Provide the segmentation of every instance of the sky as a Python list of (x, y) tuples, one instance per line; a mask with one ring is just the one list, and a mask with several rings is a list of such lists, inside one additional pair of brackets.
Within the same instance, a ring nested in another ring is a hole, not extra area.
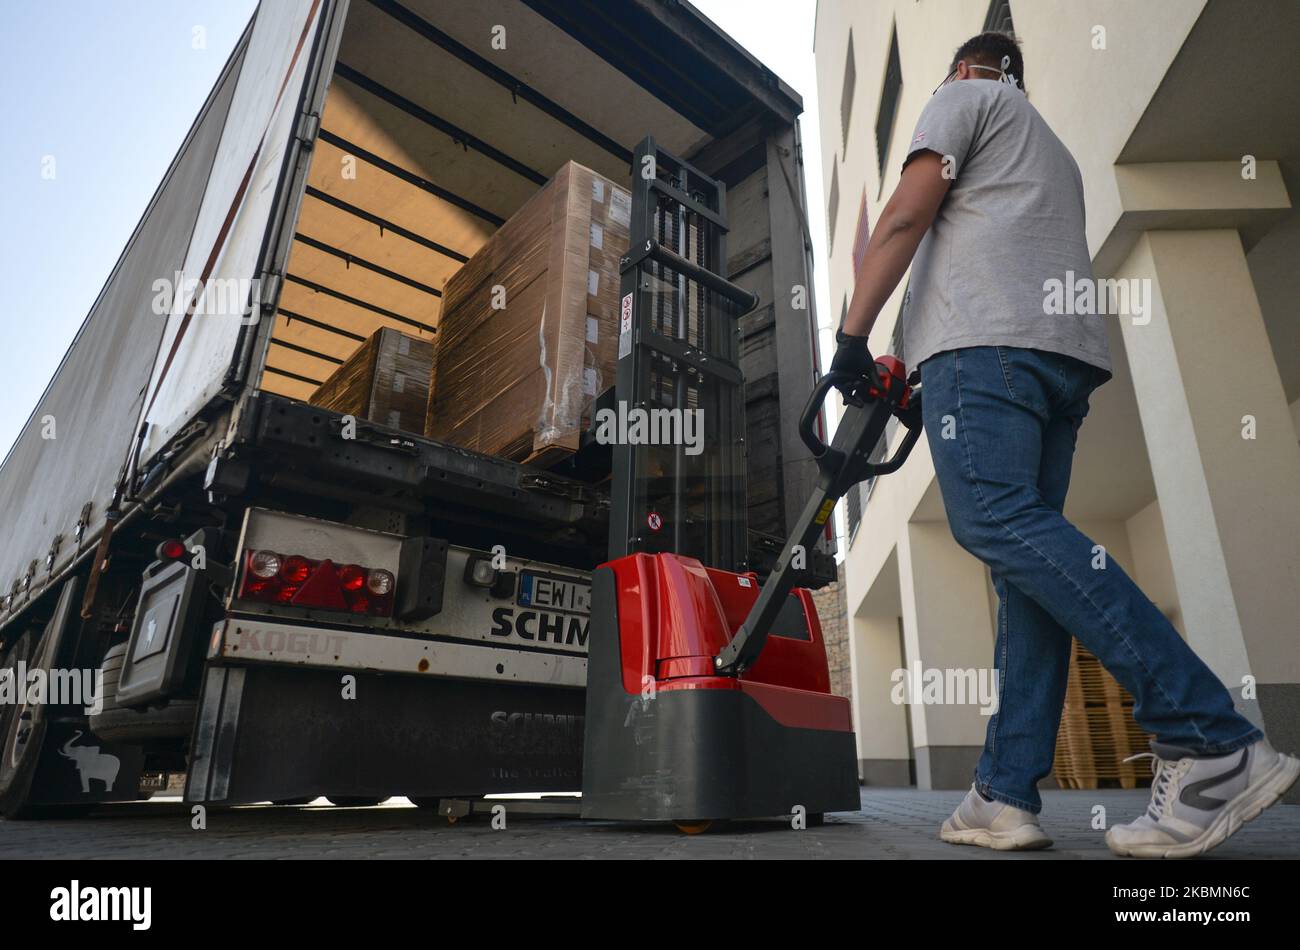
[(827, 366), (832, 353), (834, 324), (838, 317), (831, 307), (826, 262), (826, 204), (823, 182), (813, 37), (817, 0), (691, 0), (696, 7), (802, 96), (805, 111), (800, 118), (810, 233), (814, 244), (816, 313), (822, 332), (822, 366)]
[(36, 3), (0, 2), (0, 89), (6, 90), (0, 161), (0, 285), (8, 291), (0, 315), (4, 344), (0, 348), (0, 459), (6, 454), (28, 419), (106, 281), (252, 13), (255, 0), (44, 0)]
[[(0, 89), (7, 91), (0, 163), (0, 209), (7, 227), (0, 229), (0, 285), (8, 289), (0, 350), (0, 459), (8, 453), (94, 302), (255, 7), (255, 0), (42, 0), (38, 3), (0, 3)], [(819, 322), (826, 327), (831, 316), (825, 269), (825, 223), (813, 53), (814, 0), (694, 0), (697, 7), (804, 97), (802, 126), (809, 219), (817, 265), (815, 293)], [(827, 365), (829, 332), (823, 332), (823, 365)]]

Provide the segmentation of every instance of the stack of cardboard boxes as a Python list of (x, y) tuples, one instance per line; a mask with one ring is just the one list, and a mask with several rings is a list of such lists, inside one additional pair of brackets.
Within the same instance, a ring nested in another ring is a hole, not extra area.
[(393, 428), (419, 431), (422, 427), (427, 405), (434, 354), (434, 341), (409, 336), (389, 327), (375, 331), (316, 391), (309, 401), (314, 405)]
[[(412, 403), (402, 402), (399, 424), (367, 414), (373, 421), (419, 431), (434, 439), (513, 460), (547, 465), (575, 451), (596, 395), (613, 384), (617, 352), (620, 257), (627, 251), (631, 205), (629, 192), (587, 168), (570, 161), (484, 244), (445, 285), (437, 338), (423, 390), (427, 397), (422, 428), (411, 420)], [(336, 383), (333, 377), (317, 391), (364, 388), (360, 382)], [(352, 359), (335, 374), (359, 378)], [(363, 348), (376, 348), (381, 360), (392, 350), (373, 346), (374, 336)], [(392, 371), (377, 369), (375, 377)]]

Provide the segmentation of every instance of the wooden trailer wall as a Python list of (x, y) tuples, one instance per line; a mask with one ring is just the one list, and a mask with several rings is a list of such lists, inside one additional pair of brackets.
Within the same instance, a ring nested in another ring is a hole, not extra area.
[(428, 0), (352, 0), (331, 77), (260, 384), (262, 389), (303, 400), (376, 329), (387, 326), (424, 339), (436, 334), (443, 286), (460, 265), (566, 161), (576, 160), (615, 180), (630, 180), (631, 148), (647, 134), (730, 184), (729, 276), (761, 294), (763, 307), (744, 321), (744, 369), (748, 382), (751, 528), (779, 536), (807, 493), (812, 469), (793, 422), (813, 381), (815, 344), (810, 294), (804, 311), (793, 305), (793, 285), (811, 286), (802, 210), (802, 179), (793, 124), (799, 98), (706, 22), (658, 2), (630, 3), (615, 17), (605, 5), (494, 0), (455, 4)]

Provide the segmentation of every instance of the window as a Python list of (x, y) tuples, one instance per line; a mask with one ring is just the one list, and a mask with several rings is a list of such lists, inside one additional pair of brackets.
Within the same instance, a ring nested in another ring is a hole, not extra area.
[(901, 96), (902, 78), (896, 27), (892, 32), (886, 72), (876, 123), (876, 135), (877, 155), (881, 182), (883, 183), (885, 165), (898, 104)]
[(901, 361), (905, 362), (903, 337), (904, 319), (904, 314), (910, 290), (910, 281), (904, 286), (904, 293), (891, 334), (888, 352), (896, 357)]
[(870, 235), (867, 211), (867, 196), (865, 188), (861, 198), (852, 251), (853, 271), (855, 282), (862, 264)]
[(828, 233), (828, 255), (832, 252), (834, 240), (839, 200), (838, 173), (838, 160), (833, 158), (833, 166), (827, 211)]
[(848, 537), (848, 544), (851, 546), (861, 520), (863, 500), (861, 492), (863, 484), (859, 483), (852, 486), (845, 496), (846, 503), (846, 517)]
[(841, 113), (842, 143), (843, 147), (847, 152), (847, 139), (849, 130), (856, 79), (855, 59), (852, 32), (850, 28), (849, 33), (840, 108)]
[[(847, 497), (847, 518), (850, 544), (872, 492), (876, 479), (871, 477), (853, 487)], [(885, 460), (889, 445), (893, 439), (899, 424), (897, 417), (891, 417), (880, 441), (872, 450), (868, 461), (881, 462)], [(904, 308), (901, 304), (892, 330), (887, 352), (905, 362), (903, 339), (903, 314)], [(905, 285), (904, 294), (904, 301), (906, 301), (908, 289)]]
[[(856, 499), (851, 497), (848, 511), (850, 543), (870, 498), (877, 480), (877, 476), (872, 476), (854, 486)], [(868, 456), (868, 461), (877, 464), (886, 461), (890, 444), (899, 425), (897, 417), (891, 416), (879, 441), (872, 449)]]
[(1013, 34), (1014, 30), (1010, 7), (1010, 0), (992, 0), (988, 10), (982, 32), (997, 32)]

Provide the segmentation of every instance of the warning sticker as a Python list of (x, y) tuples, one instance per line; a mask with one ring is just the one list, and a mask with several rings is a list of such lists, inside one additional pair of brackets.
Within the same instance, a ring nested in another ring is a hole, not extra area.
[(819, 525), (824, 525), (828, 519), (833, 509), (835, 503), (834, 499), (827, 499), (820, 508), (815, 519), (815, 524)]
[(628, 293), (621, 299), (620, 314), (620, 329), (618, 353), (618, 359), (622, 359), (630, 355), (632, 344), (633, 310), (633, 293)]

